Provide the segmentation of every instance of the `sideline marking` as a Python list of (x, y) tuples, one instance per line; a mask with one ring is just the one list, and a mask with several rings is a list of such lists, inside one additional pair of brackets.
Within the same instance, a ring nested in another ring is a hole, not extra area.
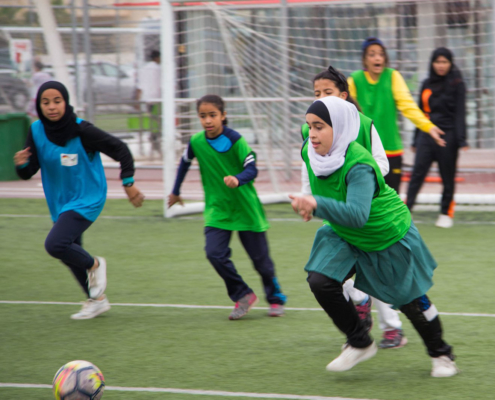
[[(277, 399), (300, 400), (372, 400), (370, 399), (363, 399), (336, 397), (285, 394), (265, 393), (236, 392), (205, 390), (189, 389), (165, 388), (143, 387), (123, 387), (105, 386), (105, 390), (128, 392), (152, 392), (165, 393), (184, 394), (197, 395), (235, 397)], [(29, 388), (52, 389), (52, 385), (40, 384), (28, 384), (6, 383), (0, 383), (0, 388)]]
[[(232, 309), (232, 306), (202, 305), (172, 304), (137, 303), (110, 303), (111, 306), (124, 307), (141, 307), (164, 308), (195, 309)], [(66, 302), (44, 301), (16, 301), (0, 300), (0, 304), (23, 305), (21, 304), (44, 305), (81, 305), (81, 302)], [(439, 315), (450, 316), (475, 317), (482, 317), (495, 318), (495, 314), (475, 313), (463, 313), (439, 312)], [(320, 308), (306, 308), (286, 307), (285, 310), (292, 311), (324, 311)], [(253, 307), (252, 310), (268, 310), (268, 307)], [(376, 310), (372, 310), (373, 314), (377, 312)]]

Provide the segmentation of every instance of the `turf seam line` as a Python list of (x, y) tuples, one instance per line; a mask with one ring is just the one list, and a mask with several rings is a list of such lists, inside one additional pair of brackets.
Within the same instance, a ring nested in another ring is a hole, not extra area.
[[(140, 303), (110, 303), (111, 306), (124, 307), (140, 307), (163, 308), (197, 309), (232, 309), (232, 306), (204, 305), (171, 304)], [(23, 305), (21, 304), (44, 305), (81, 305), (81, 302), (67, 302), (45, 301), (28, 301), (0, 300), (0, 304)], [(450, 316), (473, 317), (482, 317), (495, 318), (495, 314), (477, 313), (444, 312), (439, 312), (439, 315)], [(320, 308), (309, 308), (285, 307), (285, 310), (290, 311), (324, 311)], [(252, 310), (268, 310), (268, 307), (253, 307)], [(376, 310), (372, 310), (373, 314), (377, 312)]]
[[(215, 396), (235, 397), (254, 398), (298, 400), (372, 400), (370, 399), (363, 399), (336, 397), (332, 397), (305, 395), (284, 394), (268, 393), (236, 392), (206, 390), (188, 389), (166, 388), (142, 387), (126, 387), (106, 386), (105, 390), (113, 391), (134, 392), (154, 392), (163, 393), (186, 394), (192, 395)], [(40, 384), (28, 384), (6, 383), (0, 383), (0, 388), (31, 388), (52, 389), (52, 385)]]
[[(161, 215), (137, 216), (106, 216), (104, 215), (99, 217), (99, 219), (132, 220), (157, 219), (162, 219), (165, 218)], [(0, 214), (0, 218), (49, 218), (49, 215), (9, 214)], [(495, 221), (455, 221), (455, 225), (495, 225)], [(268, 218), (268, 221), (273, 222), (305, 222), (300, 218), (275, 218)], [(203, 217), (183, 216), (179, 216), (174, 219), (177, 220), (192, 220), (196, 221), (203, 220)], [(432, 221), (413, 220), (415, 224), (432, 224)], [(322, 223), (321, 219), (312, 219), (310, 222)]]

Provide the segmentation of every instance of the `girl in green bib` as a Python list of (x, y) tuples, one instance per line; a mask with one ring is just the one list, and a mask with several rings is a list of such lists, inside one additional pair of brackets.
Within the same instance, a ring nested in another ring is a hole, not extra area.
[[(407, 340), (402, 329), (402, 324), (397, 311), (391, 308), (389, 304), (384, 303), (377, 299), (373, 299), (373, 303), (378, 311), (379, 328), (383, 331), (383, 338), (379, 344), (380, 348), (385, 349), (400, 348), (407, 344)], [(345, 76), (330, 65), (329, 68), (316, 75), (313, 79), (313, 87), (315, 99), (321, 99), (328, 96), (335, 96), (357, 105), (349, 94), (349, 87)], [(389, 173), (389, 163), (379, 135), (372, 120), (359, 112), (360, 128), (356, 142), (360, 144), (370, 152), (384, 177)], [(355, 288), (353, 279), (348, 279), (344, 285), (344, 290), (354, 302), (359, 316), (370, 330), (373, 324), (373, 319), (371, 314), (372, 298), (365, 293)], [(303, 161), (301, 170), (302, 193), (306, 195), (311, 194), (311, 190), (308, 173), (305, 163)], [(309, 137), (309, 127), (306, 123), (302, 126), (301, 133), (304, 141)]]
[(359, 131), (359, 116), (355, 106), (336, 97), (327, 97), (313, 103), (307, 111), (306, 119), (310, 128), (310, 135), (303, 145), (302, 156), (307, 167), (313, 196), (292, 197), (292, 208), (308, 222), (314, 215), (324, 220), (324, 225), (317, 232), (309, 260), (305, 267), (310, 287), (319, 303), (340, 330), (346, 335), (347, 341), (340, 356), (327, 365), (328, 371), (344, 371), (376, 355), (377, 347), (359, 318), (353, 303), (343, 292), (343, 283), (349, 277), (356, 273), (355, 284), (357, 288), (401, 310), (411, 322), (422, 338), (433, 363), (432, 377), (445, 377), (455, 375), (457, 370), (451, 348), (442, 338), (442, 329), (437, 310), (425, 293), (433, 285), (432, 277), (436, 264), (413, 223), (409, 211), (396, 192), (387, 185), (373, 157), (355, 141)]
[(388, 67), (388, 56), (383, 42), (377, 38), (372, 37), (365, 40), (362, 45), (362, 59), (364, 70), (355, 71), (348, 79), (349, 87), (351, 96), (356, 99), (363, 113), (374, 120), (390, 164), (390, 172), (385, 178), (387, 185), (399, 192), (402, 170), (402, 164), (403, 146), (399, 131), (397, 120), (397, 109), (419, 129), (430, 134), (437, 144), (445, 147), (445, 142), (441, 137), (444, 133), (427, 118), (414, 101), (408, 88), (401, 74), (397, 71)]
[(224, 101), (217, 95), (206, 95), (197, 101), (197, 112), (204, 130), (193, 135), (180, 163), (174, 188), (168, 199), (169, 207), (177, 203), (182, 203), (180, 196), (180, 187), (194, 157), (198, 160), (205, 198), (205, 208), (204, 212), (206, 245), (205, 250), (208, 259), (217, 272), (224, 280), (228, 294), (235, 306), (228, 319), (236, 320), (241, 318), (258, 302), (258, 298), (238, 273), (230, 258), (232, 253), (229, 245), (233, 230), (238, 232), (240, 240), (261, 277), (267, 301), (270, 305), (269, 316), (283, 316), (286, 297), (281, 291), (275, 272), (274, 264), (269, 255), (268, 244), (265, 233), (269, 226), (252, 180), (257, 177), (256, 156), (244, 138), (237, 132), (227, 127), (227, 122)]

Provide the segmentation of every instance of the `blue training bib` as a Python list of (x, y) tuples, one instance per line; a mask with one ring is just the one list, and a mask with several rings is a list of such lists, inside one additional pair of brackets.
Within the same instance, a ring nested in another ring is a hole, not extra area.
[[(35, 144), (41, 172), (43, 188), (53, 223), (56, 222), (61, 213), (71, 210), (76, 212), (91, 221), (95, 221), (103, 209), (106, 200), (107, 186), (105, 175), (99, 151), (88, 155), (82, 144), (80, 136), (69, 140), (63, 147), (50, 142), (46, 136), (43, 124), (38, 120), (31, 125), (32, 136)], [(82, 119), (77, 118), (77, 123), (81, 123)]]

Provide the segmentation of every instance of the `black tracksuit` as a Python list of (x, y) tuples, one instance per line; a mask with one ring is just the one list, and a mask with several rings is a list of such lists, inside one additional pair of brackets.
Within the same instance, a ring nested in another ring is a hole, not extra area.
[(432, 84), (429, 78), (424, 81), (420, 92), (419, 105), (421, 109), (430, 119), (433, 123), (446, 133), (442, 137), (446, 142), (446, 147), (439, 147), (429, 135), (416, 129), (413, 145), (416, 149), (416, 154), (414, 166), (407, 194), (407, 207), (412, 210), (418, 193), (421, 187), (433, 161), (437, 161), (443, 184), (443, 193), (441, 203), (441, 213), (447, 215), (453, 199), (457, 157), (459, 148), (466, 146), (466, 127), (465, 116), (466, 112), (465, 101), (466, 89), (459, 72), (454, 77), (446, 79), (443, 84)]

